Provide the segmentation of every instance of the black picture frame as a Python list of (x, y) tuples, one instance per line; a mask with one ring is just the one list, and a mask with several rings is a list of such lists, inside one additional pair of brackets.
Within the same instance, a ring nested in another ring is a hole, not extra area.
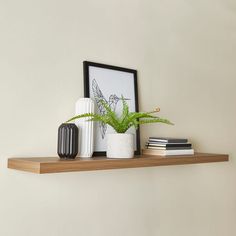
[[(88, 61), (84, 61), (83, 63), (84, 83), (84, 97), (88, 97), (89, 98), (91, 97), (90, 90), (90, 76), (89, 69), (90, 67), (94, 67), (99, 68), (106, 69), (123, 72), (131, 73), (133, 76), (134, 95), (135, 99), (134, 103), (135, 105), (135, 111), (138, 112), (139, 112), (138, 92), (137, 75), (137, 70), (110, 65), (104, 64)], [(139, 127), (136, 131), (136, 146), (135, 155), (140, 155), (140, 131)], [(95, 149), (93, 156), (105, 156), (106, 154), (106, 150), (102, 151), (96, 151)]]

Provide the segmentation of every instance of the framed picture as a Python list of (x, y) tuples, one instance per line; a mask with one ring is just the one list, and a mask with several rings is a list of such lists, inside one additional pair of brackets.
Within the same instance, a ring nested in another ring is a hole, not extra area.
[[(94, 99), (96, 110), (94, 111), (101, 114), (105, 113), (103, 109), (96, 100), (103, 99), (108, 103), (111, 108), (115, 110), (117, 114), (120, 114), (122, 110), (122, 103), (121, 98), (123, 96), (129, 106), (130, 112), (138, 112), (138, 100), (137, 77), (137, 71), (132, 69), (125, 68), (97, 63), (85, 61), (83, 62), (84, 70), (84, 96)], [(95, 122), (94, 139), (94, 156), (101, 156), (106, 155), (106, 134), (115, 132), (110, 126), (100, 123)], [(140, 132), (132, 127), (126, 132), (134, 134), (135, 154), (138, 155), (140, 154)]]

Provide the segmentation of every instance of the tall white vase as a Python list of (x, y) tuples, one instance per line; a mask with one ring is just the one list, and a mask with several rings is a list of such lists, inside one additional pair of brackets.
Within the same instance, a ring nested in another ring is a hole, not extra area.
[[(78, 156), (81, 157), (88, 158), (92, 157), (93, 153), (94, 137), (93, 122), (89, 121), (86, 121), (90, 118), (82, 118), (76, 120), (75, 123), (78, 126), (79, 130), (79, 141)], [(76, 115), (80, 115), (86, 113), (94, 113), (94, 103), (92, 99), (88, 98), (80, 98), (76, 103), (76, 107), (75, 111)]]

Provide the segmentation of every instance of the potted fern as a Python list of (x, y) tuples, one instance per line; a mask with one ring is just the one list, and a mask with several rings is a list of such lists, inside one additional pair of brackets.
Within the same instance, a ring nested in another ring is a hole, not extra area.
[(81, 118), (89, 118), (88, 121), (101, 122), (106, 124), (110, 126), (114, 129), (115, 133), (107, 134), (107, 158), (132, 158), (134, 155), (134, 139), (133, 134), (125, 133), (133, 126), (136, 130), (139, 125), (151, 123), (158, 123), (173, 124), (168, 120), (152, 115), (160, 111), (159, 107), (153, 111), (149, 112), (130, 112), (129, 107), (127, 103), (122, 96), (122, 101), (123, 109), (121, 115), (119, 115), (111, 108), (107, 102), (103, 100), (99, 100), (99, 101), (106, 111), (103, 115), (95, 113), (87, 113), (75, 116), (68, 120), (67, 123)]

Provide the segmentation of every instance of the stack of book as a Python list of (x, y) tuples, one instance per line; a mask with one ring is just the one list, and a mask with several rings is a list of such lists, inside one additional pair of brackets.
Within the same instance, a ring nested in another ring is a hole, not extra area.
[(172, 155), (190, 155), (194, 154), (194, 150), (192, 148), (192, 144), (188, 142), (188, 140), (184, 138), (172, 138), (154, 137), (150, 137), (147, 143), (146, 142), (146, 147), (143, 151), (143, 154), (146, 155), (159, 155), (163, 156)]

